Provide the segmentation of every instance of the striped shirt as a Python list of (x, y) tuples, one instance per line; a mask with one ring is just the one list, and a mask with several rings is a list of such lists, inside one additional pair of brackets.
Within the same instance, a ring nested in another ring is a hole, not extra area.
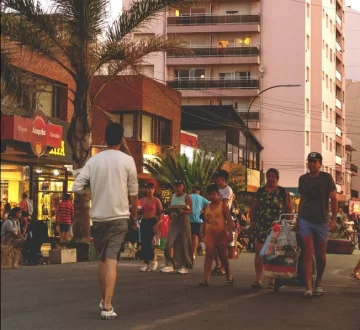
[(74, 208), (73, 204), (69, 201), (63, 201), (58, 205), (57, 218), (57, 223), (62, 224), (71, 224), (74, 217)]

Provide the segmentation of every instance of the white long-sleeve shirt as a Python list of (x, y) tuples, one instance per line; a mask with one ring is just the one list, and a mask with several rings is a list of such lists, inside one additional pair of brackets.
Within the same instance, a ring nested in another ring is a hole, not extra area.
[(138, 193), (138, 184), (136, 166), (133, 158), (125, 153), (115, 150), (110, 149), (101, 152), (89, 159), (76, 178), (72, 190), (75, 193), (82, 194), (86, 186), (90, 183), (92, 205), (91, 206), (90, 214), (92, 221), (107, 221), (119, 219), (128, 219), (130, 215), (129, 208), (129, 203), (128, 196), (136, 196)]

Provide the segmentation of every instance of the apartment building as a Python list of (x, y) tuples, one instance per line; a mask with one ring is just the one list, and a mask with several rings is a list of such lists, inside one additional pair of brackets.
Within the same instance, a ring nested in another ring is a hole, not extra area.
[[(249, 127), (264, 146), (261, 163), (264, 170), (274, 166), (280, 170), (282, 185), (296, 190), (299, 176), (306, 172), (306, 156), (311, 151), (321, 152), (324, 157), (324, 170), (332, 174), (336, 181), (340, 199), (344, 199), (345, 173), (345, 138), (343, 134), (344, 116), (344, 75), (343, 52), (344, 5), (343, 0), (306, 0), (302, 1), (282, 0), (271, 1), (267, 0), (217, 0), (201, 2), (197, 7), (182, 7), (171, 9), (158, 16), (157, 20), (140, 33), (134, 34), (133, 38), (142, 38), (152, 34), (176, 35), (186, 42), (192, 53), (184, 55), (153, 54), (144, 61), (144, 73), (182, 92), (182, 105), (232, 105), (246, 122), (249, 104), (259, 92), (277, 85), (300, 84), (300, 87), (270, 89), (257, 98), (249, 112)], [(128, 7), (129, 1), (124, 0), (124, 6)]]

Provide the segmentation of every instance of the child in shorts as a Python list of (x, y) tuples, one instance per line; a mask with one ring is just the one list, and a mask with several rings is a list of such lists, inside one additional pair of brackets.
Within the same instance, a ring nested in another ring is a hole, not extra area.
[(232, 242), (234, 225), (228, 206), (222, 202), (218, 188), (216, 184), (212, 184), (207, 187), (206, 191), (208, 195), (208, 199), (211, 203), (206, 208), (204, 212), (204, 226), (205, 236), (204, 240), (206, 248), (206, 253), (204, 265), (204, 280), (199, 283), (200, 288), (209, 286), (209, 280), (211, 272), (211, 268), (216, 250), (226, 273), (226, 286), (233, 286), (234, 280), (230, 273), (230, 267), (228, 257), (228, 243)]

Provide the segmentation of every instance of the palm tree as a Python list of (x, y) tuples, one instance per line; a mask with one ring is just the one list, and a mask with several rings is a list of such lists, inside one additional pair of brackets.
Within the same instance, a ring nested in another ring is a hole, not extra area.
[[(144, 56), (154, 52), (168, 51), (185, 52), (183, 43), (175, 38), (155, 35), (149, 38), (134, 41), (128, 36), (142, 27), (158, 13), (171, 6), (191, 5), (191, 1), (175, 0), (144, 0), (133, 2), (127, 10), (123, 10), (117, 19), (110, 26), (107, 22), (110, 16), (109, 12), (110, 0), (52, 0), (52, 6), (49, 10), (44, 8), (38, 0), (1, 0), (1, 52), (6, 54), (9, 58), (8, 64), (18, 55), (22, 47), (33, 54), (46, 57), (57, 63), (71, 78), (74, 84), (68, 88), (71, 94), (70, 100), (74, 106), (74, 112), (67, 138), (73, 152), (73, 165), (75, 169), (81, 168), (90, 156), (91, 148), (91, 110), (98, 94), (111, 79), (128, 67), (136, 69)], [(90, 236), (88, 208), (90, 203), (87, 196), (75, 199), (76, 219), (74, 233), (76, 237), (86, 238)], [(90, 88), (94, 75), (105, 70), (108, 74), (108, 78), (95, 94), (90, 96)], [(18, 52), (7, 51), (17, 46)]]
[[(189, 192), (193, 186), (199, 186), (202, 192), (205, 192), (207, 186), (213, 182), (214, 175), (216, 171), (224, 166), (226, 159), (222, 153), (217, 153), (213, 154), (209, 152), (201, 150), (195, 150), (193, 153), (192, 161), (187, 155), (183, 154), (167, 153), (164, 157), (157, 156), (154, 160), (144, 160), (143, 166), (158, 182), (161, 187), (166, 188), (172, 188), (175, 184), (175, 180), (183, 180), (187, 190)], [(236, 167), (230, 171), (229, 180), (229, 185), (233, 188), (235, 188), (234, 192), (240, 189), (243, 176), (243, 169), (240, 167)]]

